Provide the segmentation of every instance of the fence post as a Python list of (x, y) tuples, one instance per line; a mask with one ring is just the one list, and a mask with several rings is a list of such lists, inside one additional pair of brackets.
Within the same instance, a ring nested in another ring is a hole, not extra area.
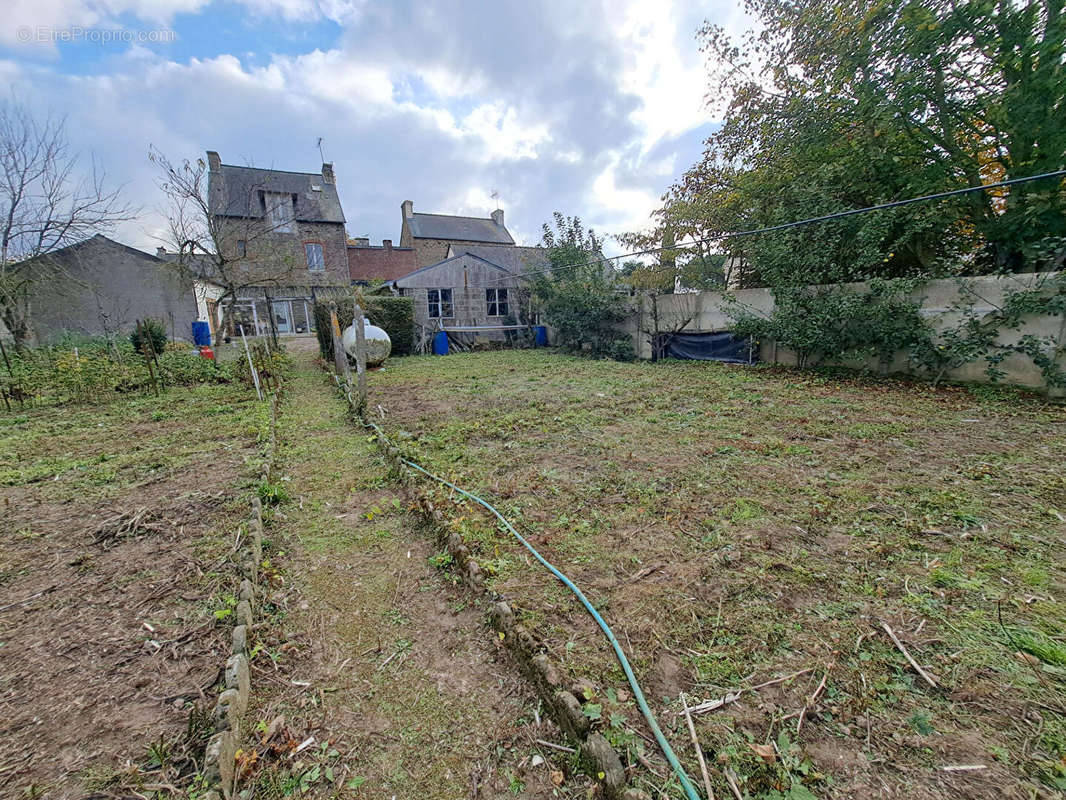
[(360, 415), (365, 411), (367, 401), (365, 331), (364, 326), (364, 315), (360, 304), (357, 301), (354, 305), (354, 323), (356, 330), (356, 359), (358, 390), (358, 405), (357, 409)]
[(346, 354), (343, 347), (342, 337), (337, 314), (337, 307), (336, 303), (331, 301), (329, 306), (330, 312), (330, 322), (332, 337), (335, 369), (338, 376), (344, 379), (345, 384), (350, 384), (350, 371)]

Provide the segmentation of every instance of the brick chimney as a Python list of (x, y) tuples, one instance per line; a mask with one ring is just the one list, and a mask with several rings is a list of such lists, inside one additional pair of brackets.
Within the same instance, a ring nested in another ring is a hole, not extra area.
[(491, 217), (496, 224), (502, 227), (504, 226), (504, 210), (498, 209), (491, 213)]
[(359, 247), (370, 247), (370, 241), (368, 237), (355, 237), (352, 241), (353, 245)]
[(208, 164), (210, 172), (219, 172), (221, 167), (221, 161), (218, 152), (214, 151), (207, 151)]
[(393, 246), (392, 240), (388, 239), (383, 239), (383, 247), (387, 250), (392, 250)]
[(335, 176), (332, 162), (328, 163), (323, 163), (321, 173), (325, 184), (335, 184)]
[(409, 200), (405, 200), (401, 205), (403, 219), (410, 219), (413, 215), (413, 202)]
[(167, 254), (167, 249), (163, 246), (158, 246), (156, 252), (157, 257), (161, 258)]

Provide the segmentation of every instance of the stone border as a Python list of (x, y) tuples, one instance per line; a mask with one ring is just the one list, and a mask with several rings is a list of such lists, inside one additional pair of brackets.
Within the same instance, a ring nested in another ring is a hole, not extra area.
[(625, 769), (615, 749), (600, 733), (592, 732), (590, 719), (584, 714), (583, 705), (594, 699), (590, 682), (579, 680), (568, 689), (564, 686), (561, 669), (550, 661), (547, 648), (524, 626), (516, 621), (514, 608), (485, 585), (482, 571), (459, 532), (449, 528), (444, 515), (433, 503), (428, 492), (419, 486), (404, 468), (399, 451), (381, 433), (359, 419), (351, 394), (342, 390), (356, 420), (372, 431), (391, 468), (403, 483), (412, 486), (422, 518), (452, 558), (453, 566), (466, 586), (489, 602), (492, 625), (498, 634), (497, 641), (502, 644), (560, 729), (577, 745), (580, 760), (587, 773), (600, 784), (607, 800), (649, 800), (645, 793), (628, 785)]
[[(236, 756), (241, 740), (241, 725), (248, 707), (251, 691), (249, 657), (249, 633), (254, 624), (256, 599), (260, 592), (258, 567), (261, 563), (264, 533), (262, 503), (257, 495), (251, 501), (250, 536), (239, 557), (241, 579), (237, 589), (236, 624), (231, 633), (231, 654), (225, 662), (224, 675), (225, 687), (218, 697), (212, 716), (215, 731), (205, 749), (202, 772), (212, 791), (205, 796), (205, 800), (217, 798), (219, 789), (226, 800), (234, 796), (236, 777), (235, 770)], [(271, 409), (268, 441), (260, 477), (263, 482), (270, 482), (277, 450), (278, 391), (271, 395)]]

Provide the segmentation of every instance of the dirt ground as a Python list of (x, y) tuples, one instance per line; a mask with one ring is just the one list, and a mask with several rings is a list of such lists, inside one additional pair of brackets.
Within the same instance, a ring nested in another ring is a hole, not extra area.
[[(1066, 604), (1066, 409), (998, 387), (932, 387), (914, 382), (698, 363), (620, 364), (525, 351), (396, 360), (371, 379), (370, 407), (384, 410), (384, 425), (416, 461), (496, 503), (548, 558), (578, 582), (614, 627), (690, 776), (699, 772), (680, 712), (680, 691), (693, 702), (725, 700), (696, 718), (717, 793), (729, 793), (728, 775), (752, 798), (862, 797), (959, 798), (1059, 796), (1066, 788)], [(556, 582), (532, 569), (524, 553), (478, 509), (438, 494), (475, 550), (493, 588), (524, 610), (523, 621), (556, 647), (572, 676), (588, 675), (603, 694), (597, 726), (622, 749), (642, 747), (640, 718), (624, 696), (625, 682), (599, 632)], [(910, 663), (908, 655), (934, 680), (930, 684)]]
[(556, 730), (540, 718), (537, 705), (495, 645), (482, 608), (452, 579), (425, 532), (413, 527), (406, 503), (367, 436), (347, 421), (344, 404), (321, 369), (304, 354), (286, 388), (280, 416), (278, 474), (289, 496), (268, 524), (269, 551), (283, 551), (284, 583), (269, 600), (278, 613), (277, 638), (261, 642), (261, 654), (253, 660), (253, 681), (258, 686), (249, 715), (251, 728), (265, 732), (284, 725), (289, 743), (313, 742), (297, 755), (292, 748), (262, 759), (242, 783), (258, 798), (283, 797), (301, 786), (308, 796), (415, 799), (448, 798), (585, 797), (591, 783), (573, 775), (568, 755), (535, 741), (564, 742)]
[[(51, 408), (0, 416), (0, 498), (0, 795), (14, 797), (71, 798), (125, 796), (131, 787), (146, 791), (192, 765), (187, 760), (206, 731), (203, 708), (209, 708), (228, 641), (212, 611), (224, 609), (233, 575), (224, 568), (237, 520), (245, 518), (248, 460), (255, 460), (260, 412), (244, 386), (205, 386), (172, 390), (161, 398), (122, 400), (104, 406)], [(175, 772), (160, 772), (161, 761)]]

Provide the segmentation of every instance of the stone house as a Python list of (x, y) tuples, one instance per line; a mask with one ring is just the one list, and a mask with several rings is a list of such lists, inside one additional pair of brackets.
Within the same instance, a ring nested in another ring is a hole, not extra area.
[(222, 164), (218, 152), (208, 151), (208, 188), (209, 210), (220, 231), (221, 246), (229, 258), (235, 259), (242, 286), (232, 307), (228, 335), (235, 335), (237, 326), (262, 334), (268, 332), (272, 321), (280, 334), (308, 333), (315, 327), (312, 306), (317, 295), (332, 293), (350, 284), (345, 218), (339, 199), (333, 165), (325, 162), (316, 174)]
[(165, 260), (98, 234), (83, 241), (55, 251), (40, 258), (42, 278), (33, 282), (30, 293), (30, 305), (34, 339), (41, 344), (52, 342), (68, 333), (113, 338), (126, 335), (133, 330), (137, 319), (151, 318), (162, 321), (170, 338), (192, 341), (192, 321), (199, 319), (196, 285), (180, 270)]
[(487, 218), (421, 213), (413, 212), (413, 202), (408, 200), (401, 203), (401, 231), (400, 246), (414, 248), (417, 268), (433, 265), (447, 258), (449, 247), (462, 245), (512, 247), (516, 244), (504, 224), (504, 211), (497, 209)]
[(410, 247), (394, 247), (391, 239), (385, 239), (380, 246), (371, 245), (368, 238), (349, 239), (347, 251), (348, 255), (349, 276), (353, 284), (365, 284), (375, 280), (388, 281), (394, 280), (413, 271), (418, 268), (415, 258), (415, 250)]

